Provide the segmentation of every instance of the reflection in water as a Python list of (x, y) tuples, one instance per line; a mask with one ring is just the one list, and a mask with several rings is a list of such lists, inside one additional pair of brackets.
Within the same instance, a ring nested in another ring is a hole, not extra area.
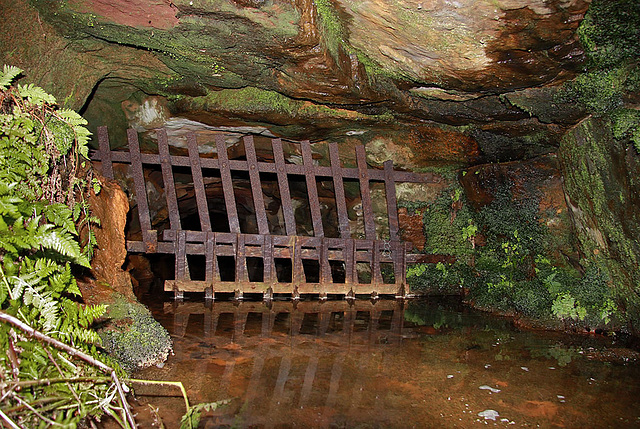
[[(508, 319), (490, 318), (478, 313), (421, 301), (376, 301), (292, 302), (217, 302), (207, 305), (202, 302), (167, 303), (155, 309), (154, 314), (173, 334), (175, 353), (164, 367), (146, 370), (140, 376), (152, 379), (182, 380), (193, 403), (232, 399), (229, 405), (206, 415), (200, 426), (206, 428), (229, 427), (461, 427), (489, 423), (500, 426), (585, 427), (640, 426), (640, 411), (635, 400), (640, 392), (638, 365), (620, 362), (637, 357), (633, 352), (621, 348), (606, 362), (602, 362), (603, 353), (612, 351), (612, 344), (581, 336), (578, 343), (567, 336), (519, 332), (511, 327)], [(176, 427), (184, 409), (179, 398), (157, 398), (167, 427)]]

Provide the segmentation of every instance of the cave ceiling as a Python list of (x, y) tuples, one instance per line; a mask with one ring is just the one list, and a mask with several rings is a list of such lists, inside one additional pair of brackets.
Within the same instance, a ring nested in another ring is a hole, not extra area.
[(584, 68), (584, 53), (575, 33), (590, 3), (584, 0), (161, 0), (118, 0), (16, 1), (0, 0), (6, 18), (0, 26), (3, 62), (23, 67), (27, 78), (43, 86), (67, 106), (81, 110), (92, 126), (108, 125), (117, 140), (130, 125), (142, 131), (167, 124), (175, 128), (199, 126), (207, 132), (251, 133), (294, 140), (335, 141), (346, 146), (396, 147), (407, 169), (439, 164), (462, 165), (531, 158), (556, 151), (561, 136), (585, 115), (554, 95), (557, 88)]

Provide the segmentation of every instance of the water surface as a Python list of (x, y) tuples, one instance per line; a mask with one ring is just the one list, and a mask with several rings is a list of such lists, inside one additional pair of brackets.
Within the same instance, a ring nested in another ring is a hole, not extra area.
[[(440, 428), (476, 426), (566, 428), (599, 428), (640, 427), (640, 365), (636, 362), (637, 354), (604, 337), (525, 331), (515, 328), (509, 319), (492, 317), (445, 301), (345, 300), (337, 301), (275, 301), (270, 303), (219, 301), (209, 304), (199, 301), (150, 305), (155, 317), (171, 332), (175, 353), (162, 368), (152, 368), (135, 375), (142, 378), (183, 381), (192, 404), (230, 399), (229, 405), (203, 415), (201, 428), (235, 427), (244, 428), (332, 427), (341, 428)], [(185, 406), (180, 397), (139, 397), (155, 406), (167, 429), (177, 427)], [(139, 388), (138, 393), (164, 395), (171, 389)]]

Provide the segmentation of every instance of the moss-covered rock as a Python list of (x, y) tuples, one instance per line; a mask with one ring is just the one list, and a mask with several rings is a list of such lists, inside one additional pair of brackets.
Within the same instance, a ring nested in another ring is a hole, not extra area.
[(640, 264), (640, 184), (640, 157), (628, 139), (616, 140), (613, 135), (611, 120), (591, 118), (584, 121), (565, 137), (560, 148), (565, 187), (583, 259), (583, 265), (593, 267), (604, 272), (610, 279), (609, 286), (616, 292), (618, 305), (631, 325), (636, 330), (640, 328), (640, 272), (637, 268)]
[(168, 333), (153, 317), (147, 308), (142, 304), (128, 300), (123, 297), (119, 297), (108, 306), (106, 315), (108, 322), (99, 331), (105, 350), (126, 370), (130, 372), (136, 370), (163, 363), (172, 352), (172, 342)]

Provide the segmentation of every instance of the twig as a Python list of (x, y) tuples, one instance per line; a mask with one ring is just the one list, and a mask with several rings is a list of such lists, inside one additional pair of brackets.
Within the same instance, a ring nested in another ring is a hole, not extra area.
[(108, 377), (77, 377), (75, 378), (55, 378), (32, 380), (26, 380), (13, 383), (11, 382), (12, 386), (24, 387), (28, 387), (40, 385), (48, 385), (60, 383), (73, 383), (92, 382), (98, 384), (103, 384), (113, 381)]
[(51, 420), (46, 417), (40, 413), (34, 408), (24, 400), (21, 398), (16, 394), (15, 393), (12, 397), (27, 408), (32, 412), (38, 417), (47, 423), (52, 426), (65, 426), (61, 424)]
[(102, 362), (87, 354), (60, 341), (50, 337), (28, 325), (20, 320), (0, 310), (0, 321), (8, 323), (16, 327), (31, 336), (39, 340), (64, 351), (71, 355), (79, 358), (109, 374), (117, 388), (125, 416), (132, 428), (138, 428), (134, 419), (120, 382), (115, 370)]
[[(56, 368), (62, 377), (64, 377), (64, 373), (62, 371), (60, 367), (53, 357), (49, 349), (45, 349), (46, 352), (49, 358)], [(73, 388), (70, 383), (66, 382), (67, 387), (74, 397), (78, 403), (78, 406), (80, 406), (81, 401), (79, 397)]]
[(12, 429), (23, 429), (19, 426), (8, 417), (5, 413), (0, 410), (0, 418), (6, 422), (9, 426)]
[(150, 385), (169, 385), (179, 387), (181, 391), (182, 395), (184, 399), (187, 412), (189, 412), (190, 406), (187, 394), (183, 384), (179, 381), (159, 381), (155, 380), (133, 379), (129, 379), (130, 382), (134, 383)]

